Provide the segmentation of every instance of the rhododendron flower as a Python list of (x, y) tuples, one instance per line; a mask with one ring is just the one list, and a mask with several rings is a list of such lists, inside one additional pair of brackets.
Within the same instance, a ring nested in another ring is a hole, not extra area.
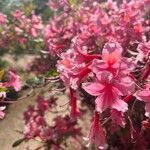
[(71, 41), (73, 37), (74, 34), (76, 34), (77, 27), (78, 28), (76, 24), (74, 24), (74, 19), (66, 14), (62, 14), (54, 18), (50, 22), (50, 24), (45, 27), (44, 32), (44, 37), (46, 44), (46, 45), (48, 49), (50, 54), (53, 55), (59, 55), (66, 50), (68, 50), (70, 47)]
[(18, 9), (13, 12), (12, 13), (13, 18), (14, 16), (14, 19), (20, 19), (24, 13), (20, 10)]
[(2, 25), (6, 23), (7, 23), (8, 19), (7, 21), (7, 16), (1, 13), (0, 14), (0, 25)]
[[(63, 59), (59, 61), (58, 62), (57, 66), (59, 73), (60, 71), (60, 76), (64, 83), (67, 87), (71, 87), (73, 89), (77, 89), (77, 88), (81, 82), (81, 81), (90, 71), (91, 70), (87, 67), (89, 66), (88, 64), (86, 65), (84, 61), (82, 63), (83, 57), (83, 55), (78, 55), (79, 54), (78, 52), (78, 54), (72, 50), (68, 50), (66, 53), (62, 53), (61, 58)], [(76, 56), (77, 54), (78, 56), (78, 59), (81, 58), (81, 60), (79, 61), (77, 61)]]
[(98, 148), (102, 150), (103, 148), (103, 150), (107, 148), (106, 139), (106, 135), (104, 130), (100, 124), (99, 118), (100, 114), (97, 112), (95, 112), (94, 118), (90, 128), (89, 134), (87, 138), (84, 138), (84, 140), (88, 140), (89, 142), (87, 146), (89, 146), (90, 143), (94, 143), (96, 146)]
[(114, 78), (112, 74), (110, 72), (104, 71), (104, 72), (97, 74), (97, 81), (95, 82), (91, 82), (83, 83), (83, 89), (88, 93), (94, 96), (97, 96), (96, 101), (96, 110), (100, 112), (102, 112), (108, 108), (113, 109), (115, 109), (119, 111), (124, 112), (127, 110), (127, 103), (122, 100), (121, 101), (121, 96), (125, 96), (130, 94), (130, 93), (134, 91), (134, 84), (131, 80), (130, 78), (126, 77), (120, 78), (119, 80)]
[(13, 72), (11, 71), (9, 71), (9, 80), (10, 80), (8, 84), (8, 85), (13, 87), (15, 90), (16, 91), (22, 90), (21, 89), (21, 83), (20, 76), (19, 76)]
[(90, 68), (92, 69), (94, 73), (96, 73), (100, 71), (105, 71), (105, 70), (109, 71), (114, 75), (118, 74), (119, 73), (124, 74), (124, 73), (128, 74), (130, 70), (131, 70), (135, 67), (134, 60), (135, 59), (122, 57), (122, 54), (123, 50), (119, 43), (117, 42), (112, 41), (110, 42), (109, 42), (105, 44), (103, 49), (102, 52), (102, 60), (96, 59), (93, 61), (93, 63)]
[(145, 88), (147, 89), (137, 91), (135, 94), (136, 98), (141, 101), (145, 102), (145, 115), (148, 117), (150, 117), (150, 92), (149, 88)]
[(61, 54), (61, 59), (63, 60), (58, 61), (57, 66), (58, 71), (60, 72), (60, 76), (64, 83), (67, 87), (71, 87), (73, 89), (77, 89), (80, 84), (91, 71), (91, 69), (89, 67), (94, 59), (97, 58), (101, 58), (101, 55), (97, 54), (91, 54), (91, 55), (86, 52), (83, 52), (83, 50), (80, 46), (76, 45), (74, 45), (74, 47), (66, 52)]
[(31, 27), (29, 29), (29, 34), (33, 37), (37, 37), (40, 33), (40, 32), (43, 28), (42, 20), (40, 16), (38, 16), (33, 13), (32, 15), (31, 22)]

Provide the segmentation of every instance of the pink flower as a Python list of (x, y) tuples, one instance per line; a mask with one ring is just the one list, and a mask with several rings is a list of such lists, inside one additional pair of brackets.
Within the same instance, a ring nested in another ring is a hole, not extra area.
[(30, 31), (28, 31), (31, 36), (34, 37), (38, 37), (36, 36), (40, 35), (41, 32), (43, 28), (42, 20), (40, 16), (38, 16), (33, 13), (32, 15), (31, 22), (31, 26), (28, 30)]
[(20, 19), (24, 13), (20, 10), (19, 9), (15, 10), (12, 14), (12, 15), (14, 18), (15, 19)]
[(103, 149), (103, 150), (107, 148), (106, 139), (106, 135), (104, 130), (100, 124), (99, 119), (100, 114), (97, 112), (95, 112), (93, 121), (91, 125), (89, 134), (87, 138), (84, 138), (84, 140), (88, 140), (89, 142), (87, 146), (89, 146), (90, 143), (94, 143), (95, 144), (97, 148), (102, 149)]
[(7, 16), (1, 13), (0, 14), (0, 25), (2, 25), (6, 23), (7, 23), (8, 19), (7, 21)]
[(126, 77), (118, 79), (113, 78), (112, 74), (110, 72), (104, 71), (104, 72), (97, 74), (97, 81), (95, 82), (88, 82), (83, 84), (83, 89), (88, 93), (94, 96), (97, 96), (96, 101), (96, 110), (100, 112), (102, 112), (108, 108), (113, 109), (115, 109), (119, 111), (124, 112), (127, 110), (127, 103), (122, 100), (121, 101), (121, 96), (125, 96), (130, 94), (130, 93), (134, 91), (134, 85), (130, 78)]
[(71, 114), (70, 112), (71, 119), (75, 120), (80, 114), (80, 113), (77, 107), (77, 100), (76, 95), (76, 91), (70, 88), (70, 102), (71, 110)]
[(53, 18), (53, 19), (50, 20), (50, 24), (47, 25), (44, 30), (44, 37), (46, 44), (47, 47), (51, 55), (59, 55), (63, 52), (69, 49), (70, 47), (71, 41), (74, 36), (74, 35), (76, 32), (76, 28), (77, 28), (75, 24), (74, 23), (74, 18), (70, 17), (69, 15), (65, 13)]
[(90, 71), (89, 66), (89, 64), (85, 64), (85, 62), (81, 60), (84, 60), (83, 57), (84, 56), (72, 50), (68, 50), (66, 53), (62, 53), (61, 58), (63, 59), (59, 61), (58, 62), (57, 66), (59, 73), (60, 71), (60, 76), (63, 81), (67, 87), (71, 87), (73, 89), (77, 89), (83, 78), (85, 78)]
[(11, 71), (9, 71), (9, 77), (10, 81), (9, 81), (8, 85), (14, 88), (16, 92), (17, 91), (21, 90), (21, 83), (20, 76), (19, 76), (13, 72)]
[(18, 27), (14, 27), (14, 29), (17, 35), (21, 35), (23, 32), (23, 30)]
[(122, 74), (126, 73), (126, 74), (130, 72), (131, 69), (132, 71), (135, 66), (134, 61), (132, 58), (128, 58), (122, 57), (122, 54), (123, 50), (119, 43), (114, 41), (111, 41), (105, 44), (103, 49), (102, 52), (102, 60), (96, 59), (94, 60), (92, 66), (91, 64), (91, 69), (92, 69), (94, 73), (98, 73), (97, 72), (106, 70), (111, 72), (114, 76), (115, 75), (119, 73), (123, 73)]
[(148, 117), (150, 117), (150, 89), (147, 87), (146, 89), (137, 91), (135, 94), (136, 98), (141, 101), (145, 102), (145, 115)]

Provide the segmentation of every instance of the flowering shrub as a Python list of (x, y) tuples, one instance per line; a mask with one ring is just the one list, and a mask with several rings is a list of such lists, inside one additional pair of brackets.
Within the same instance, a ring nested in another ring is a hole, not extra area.
[[(10, 21), (4, 13), (0, 13), (0, 45), (2, 49), (6, 49), (20, 47), (24, 49), (35, 49), (40, 56), (34, 60), (28, 65), (27, 70), (32, 71), (37, 75), (41, 76), (46, 75), (45, 80), (51, 80), (49, 76), (51, 69), (55, 71), (56, 66), (60, 78), (69, 92), (69, 97), (70, 115), (62, 116), (57, 116), (53, 121), (53, 125), (48, 124), (45, 118), (46, 112), (57, 106), (56, 99), (52, 97), (46, 101), (43, 97), (38, 97), (37, 106), (30, 106), (28, 110), (24, 113), (25, 127), (23, 140), (28, 140), (38, 138), (45, 144), (41, 146), (51, 149), (64, 149), (60, 146), (64, 139), (71, 136), (82, 135), (78, 126), (76, 127), (77, 120), (81, 115), (78, 103), (78, 99), (83, 95), (83, 100), (92, 105), (94, 101), (93, 117), (88, 136), (84, 138), (88, 147), (93, 143), (97, 149), (135, 149), (144, 150), (150, 148), (150, 138), (149, 134), (150, 130), (150, 100), (150, 77), (150, 52), (150, 0), (144, 0), (115, 1), (111, 0), (104, 1), (94, 0), (49, 0), (47, 6), (54, 12), (48, 23), (45, 23), (40, 16), (33, 11), (29, 16), (19, 9), (12, 12)], [(20, 91), (20, 78), (13, 72), (9, 72), (9, 81), (1, 83), (2, 88), (1, 95), (2, 99), (6, 98), (7, 89), (12, 88), (16, 91)], [(3, 118), (5, 105), (0, 108), (0, 117)], [(87, 97), (93, 100), (92, 104), (88, 101)]]
[(20, 50), (19, 52), (22, 53), (21, 50), (29, 50), (35, 49), (36, 45), (34, 44), (37, 44), (42, 47), (41, 42), (42, 38), (43, 23), (41, 17), (33, 12), (30, 16), (28, 16), (22, 11), (18, 9), (11, 13), (9, 20), (6, 15), (2, 13), (0, 15), (0, 47), (2, 50), (6, 50), (3, 52), (10, 50), (17, 51), (18, 47)]
[(56, 106), (56, 101), (57, 99), (53, 97), (47, 98), (49, 99), (44, 99), (43, 97), (39, 96), (37, 99), (37, 105), (35, 106), (29, 106), (28, 110), (24, 112), (25, 127), (24, 134), (24, 139), (27, 140), (33, 139), (38, 137), (39, 139), (40, 137), (41, 142), (44, 142), (44, 146), (43, 144), (40, 148), (45, 147), (56, 150), (57, 149), (64, 149), (62, 148), (61, 147), (61, 143), (67, 142), (63, 140), (65, 140), (71, 136), (72, 137), (76, 138), (77, 135), (81, 135), (80, 128), (78, 127), (76, 127), (76, 121), (71, 120), (69, 116), (68, 115), (62, 116), (58, 116), (53, 119), (53, 123), (51, 124), (48, 123), (45, 117), (46, 113), (55, 106)]
[[(145, 143), (141, 149), (147, 149), (147, 138), (143, 134), (142, 124), (138, 125), (134, 123), (144, 120), (149, 116), (149, 73), (149, 52), (150, 48), (149, 39), (150, 23), (149, 19), (150, 7), (149, 8), (150, 1), (133, 0), (129, 1), (117, 2), (110, 0), (106, 2), (90, 1), (84, 1), (80, 2), (76, 1), (53, 1), (49, 0), (49, 6), (56, 11), (60, 9), (63, 10), (60, 12), (51, 19), (50, 24), (46, 26), (44, 37), (50, 54), (59, 56), (57, 67), (60, 77), (63, 81), (66, 87), (70, 89), (70, 104), (71, 110), (76, 110), (71, 117), (76, 118), (78, 117), (77, 107), (76, 103), (77, 99), (75, 93), (82, 88), (89, 94), (95, 97), (95, 113), (88, 137), (89, 143), (94, 142), (97, 148), (102, 149), (106, 149), (106, 145), (111, 147), (116, 146), (125, 149), (131, 149), (138, 148), (139, 140), (140, 136)], [(135, 105), (140, 105), (140, 101), (145, 102), (145, 116), (142, 114), (141, 118), (134, 116)], [(116, 137), (117, 136), (121, 137), (120, 145), (115, 145), (111, 137)], [(120, 132), (121, 136), (117, 135), (117, 131)], [(127, 145), (126, 138), (130, 139)], [(116, 127), (121, 127), (125, 130), (118, 128)]]

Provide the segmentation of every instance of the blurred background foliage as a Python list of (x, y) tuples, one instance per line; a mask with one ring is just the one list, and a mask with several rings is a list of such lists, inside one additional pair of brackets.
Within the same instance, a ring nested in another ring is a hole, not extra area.
[(40, 14), (44, 22), (50, 21), (49, 20), (50, 16), (51, 18), (52, 12), (48, 6), (47, 7), (48, 0), (0, 0), (0, 12), (2, 12), (8, 15), (13, 11), (14, 11), (14, 10), (19, 8), (20, 9), (24, 12), (25, 12), (26, 15), (30, 15), (33, 10), (34, 10), (35, 14)]

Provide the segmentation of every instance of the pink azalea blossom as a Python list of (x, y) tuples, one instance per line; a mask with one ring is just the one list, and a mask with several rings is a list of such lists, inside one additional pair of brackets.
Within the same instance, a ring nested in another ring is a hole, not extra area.
[[(77, 88), (81, 82), (83, 78), (85, 78), (90, 71), (91, 70), (87, 67), (91, 64), (87, 64), (82, 60), (84, 60), (84, 56), (80, 54), (73, 51), (74, 50), (69, 50), (65, 53), (61, 53), (63, 54), (61, 56), (62, 60), (58, 61), (57, 67), (59, 72), (60, 72), (60, 76), (61, 78), (64, 82), (67, 87), (71, 87), (73, 89), (77, 89)], [(78, 58), (78, 62), (77, 60)]]
[(84, 138), (84, 140), (88, 140), (89, 142), (87, 146), (89, 146), (90, 143), (94, 143), (96, 146), (97, 147), (102, 150), (105, 150), (107, 148), (106, 139), (106, 135), (104, 130), (100, 124), (99, 118), (100, 114), (97, 112), (95, 112), (94, 118), (90, 128), (90, 130), (89, 134), (87, 138)]
[(134, 84), (131, 80), (130, 78), (126, 77), (118, 79), (113, 78), (112, 74), (110, 72), (104, 71), (104, 72), (97, 74), (97, 81), (95, 82), (91, 82), (83, 83), (83, 89), (88, 93), (94, 96), (97, 96), (96, 101), (95, 99), (96, 105), (96, 110), (100, 112), (102, 112), (108, 108), (113, 109), (123, 112), (127, 111), (127, 103), (122, 100), (121, 101), (121, 96), (125, 96), (128, 95), (134, 91)]
[(0, 14), (0, 25), (6, 24), (8, 22), (7, 17), (7, 16), (1, 13)]
[(39, 35), (43, 28), (42, 20), (40, 16), (38, 16), (33, 13), (31, 19), (31, 27), (29, 29), (29, 34), (33, 37), (37, 37)]
[(13, 72), (11, 71), (9, 71), (9, 77), (10, 81), (9, 81), (8, 85), (14, 88), (16, 92), (17, 91), (21, 90), (21, 83), (20, 76), (19, 76)]
[(14, 19), (20, 19), (24, 13), (20, 10), (18, 9), (13, 12), (12, 13), (13, 18), (14, 16)]
[(101, 60), (97, 59), (94, 60), (92, 66), (91, 64), (91, 69), (92, 69), (94, 73), (96, 73), (100, 71), (106, 71), (104, 70), (110, 71), (113, 75), (117, 75), (119, 73), (123, 74), (127, 74), (135, 67), (134, 60), (135, 59), (130, 58), (122, 57), (122, 54), (123, 50), (119, 43), (114, 41), (110, 41), (104, 45), (104, 47), (102, 51), (102, 58)]

